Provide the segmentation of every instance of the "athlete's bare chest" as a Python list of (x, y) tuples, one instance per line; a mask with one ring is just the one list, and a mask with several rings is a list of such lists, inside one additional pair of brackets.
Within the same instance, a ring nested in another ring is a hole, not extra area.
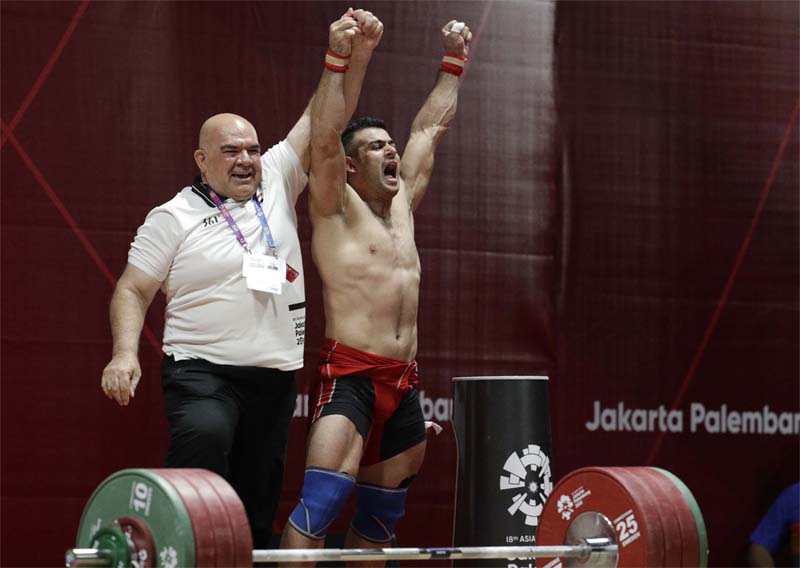
[(413, 224), (410, 214), (406, 213), (404, 217), (399, 215), (384, 219), (373, 216), (364, 220), (354, 236), (356, 244), (365, 260), (376, 263), (410, 268), (418, 265), (418, 256), (413, 231)]

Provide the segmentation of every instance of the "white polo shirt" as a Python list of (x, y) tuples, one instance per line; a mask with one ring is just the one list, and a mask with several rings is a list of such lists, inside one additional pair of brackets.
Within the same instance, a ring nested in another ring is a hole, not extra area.
[[(304, 273), (297, 230), (296, 201), (308, 180), (297, 155), (285, 139), (262, 155), (262, 183), (256, 194), (261, 204), (280, 257), (300, 273), (293, 283), (284, 282), (282, 294), (278, 295), (248, 289), (242, 270), (244, 250), (228, 224), (198, 182), (182, 190), (170, 201), (152, 210), (138, 231), (129, 251), (128, 261), (161, 283), (167, 300), (163, 344), (163, 351), (177, 360), (201, 358), (214, 363), (292, 370), (302, 367), (305, 329)], [(241, 203), (228, 198), (224, 203), (254, 254), (265, 254), (267, 249), (261, 225), (256, 215), (252, 199)]]

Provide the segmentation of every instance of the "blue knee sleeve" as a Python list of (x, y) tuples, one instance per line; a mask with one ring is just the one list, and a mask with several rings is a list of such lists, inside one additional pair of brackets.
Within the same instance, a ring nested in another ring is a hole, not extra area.
[(351, 525), (352, 530), (358, 535), (367, 540), (377, 543), (387, 543), (393, 539), (396, 525), (400, 519), (404, 516), (405, 510), (404, 506), (408, 488), (389, 488), (363, 484), (357, 484), (357, 503), (356, 512)]
[(289, 517), (289, 522), (295, 529), (306, 537), (318, 540), (324, 538), (328, 527), (338, 514), (348, 498), (355, 483), (355, 478), (345, 473), (317, 468), (306, 468), (304, 477), (304, 481), (299, 503)]

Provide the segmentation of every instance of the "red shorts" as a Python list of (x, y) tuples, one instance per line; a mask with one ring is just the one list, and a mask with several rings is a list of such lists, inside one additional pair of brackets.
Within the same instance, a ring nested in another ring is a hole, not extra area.
[(386, 460), (423, 441), (426, 437), (423, 417), (416, 387), (418, 380), (416, 361), (405, 362), (387, 358), (348, 347), (331, 339), (326, 338), (321, 354), (320, 367), (321, 380), (319, 397), (313, 417), (313, 422), (325, 415), (344, 415), (353, 422), (364, 440), (365, 445), (361, 465), (369, 465)]

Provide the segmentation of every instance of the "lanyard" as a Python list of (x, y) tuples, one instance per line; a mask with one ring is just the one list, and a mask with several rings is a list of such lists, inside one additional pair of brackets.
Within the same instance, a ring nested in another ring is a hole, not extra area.
[[(212, 188), (206, 184), (209, 196), (225, 219), (240, 244), (248, 253), (252, 253), (240, 229), (230, 213), (224, 205), (218, 194)], [(261, 205), (254, 194), (252, 198), (253, 203), (256, 213), (262, 227), (262, 232), (267, 246), (275, 257), (278, 258), (277, 248)]]

